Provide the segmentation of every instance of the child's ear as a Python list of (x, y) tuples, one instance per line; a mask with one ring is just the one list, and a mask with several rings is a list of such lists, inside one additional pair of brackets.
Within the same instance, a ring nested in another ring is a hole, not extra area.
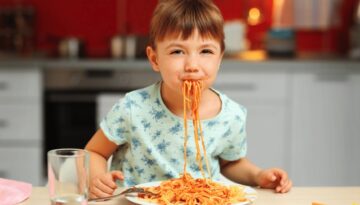
[(146, 51), (148, 59), (151, 65), (153, 70), (157, 72), (159, 71), (157, 60), (157, 56), (155, 51), (151, 46), (147, 46)]

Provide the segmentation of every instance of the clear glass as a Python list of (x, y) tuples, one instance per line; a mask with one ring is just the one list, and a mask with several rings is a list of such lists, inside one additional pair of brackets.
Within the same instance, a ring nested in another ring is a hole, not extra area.
[(50, 197), (52, 205), (83, 205), (87, 204), (88, 195), (88, 191), (89, 161), (89, 154), (86, 150), (80, 149), (76, 149), (69, 148), (65, 149), (60, 149), (50, 150), (48, 153), (48, 184)]

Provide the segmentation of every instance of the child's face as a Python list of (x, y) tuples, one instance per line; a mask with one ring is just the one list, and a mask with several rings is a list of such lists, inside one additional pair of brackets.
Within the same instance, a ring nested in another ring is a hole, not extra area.
[(211, 38), (202, 38), (196, 29), (188, 39), (184, 40), (179, 37), (168, 37), (161, 41), (156, 43), (157, 48), (154, 50), (150, 47), (147, 48), (148, 57), (153, 68), (156, 72), (160, 72), (163, 80), (163, 89), (167, 89), (172, 92), (181, 93), (181, 88), (183, 80), (199, 80), (203, 81), (204, 89), (209, 88), (213, 83), (217, 75), (223, 54), (219, 41)]

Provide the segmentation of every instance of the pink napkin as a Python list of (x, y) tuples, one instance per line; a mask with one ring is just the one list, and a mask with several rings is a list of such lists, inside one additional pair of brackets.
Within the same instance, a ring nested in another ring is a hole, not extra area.
[(32, 188), (32, 185), (28, 183), (17, 181), (6, 179), (0, 178), (0, 204), (3, 205), (13, 205), (21, 202), (28, 198), (30, 196)]

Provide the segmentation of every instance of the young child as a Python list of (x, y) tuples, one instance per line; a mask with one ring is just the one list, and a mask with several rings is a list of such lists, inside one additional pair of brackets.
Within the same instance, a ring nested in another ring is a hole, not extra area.
[[(116, 103), (100, 124), (100, 128), (86, 145), (86, 149), (91, 152), (90, 187), (90, 198), (110, 196), (117, 187), (117, 179), (120, 186), (131, 186), (145, 182), (165, 180), (178, 177), (184, 172), (184, 145), (183, 100), (182, 85), (185, 80), (202, 81), (202, 88), (199, 115), (201, 120), (207, 155), (210, 166), (211, 179), (218, 180), (222, 174), (233, 181), (247, 185), (273, 189), (280, 193), (288, 192), (293, 184), (285, 171), (277, 168), (266, 169), (262, 170), (245, 158), (247, 147), (245, 129), (246, 109), (233, 101), (223, 94), (211, 88), (220, 66), (224, 51), (223, 19), (219, 10), (211, 0), (166, 0), (160, 1), (152, 17), (150, 32), (150, 43), (146, 50), (148, 58), (154, 71), (160, 73), (162, 81), (145, 88), (127, 93), (123, 99)], [(188, 123), (188, 141), (186, 149), (187, 163), (187, 172), (195, 178), (202, 178), (196, 158), (196, 151), (191, 123)], [(113, 154), (111, 171), (107, 171), (107, 159)]]

